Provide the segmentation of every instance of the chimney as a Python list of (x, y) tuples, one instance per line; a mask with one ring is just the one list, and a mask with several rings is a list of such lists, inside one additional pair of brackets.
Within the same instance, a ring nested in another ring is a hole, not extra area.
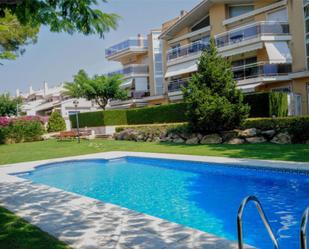
[(20, 97), (20, 91), (17, 87), (16, 92), (16, 97)]
[(44, 95), (45, 97), (48, 93), (48, 84), (45, 80), (44, 82)]
[(181, 10), (180, 13), (180, 17), (183, 17), (187, 12), (185, 10)]
[(33, 94), (33, 90), (32, 85), (30, 85), (29, 90), (29, 94)]

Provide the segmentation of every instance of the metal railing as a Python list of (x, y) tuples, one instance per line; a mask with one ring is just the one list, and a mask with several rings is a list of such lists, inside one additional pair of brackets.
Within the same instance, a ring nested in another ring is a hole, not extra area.
[(243, 217), (244, 209), (249, 202), (254, 202), (256, 207), (263, 222), (272, 241), (275, 249), (279, 249), (279, 246), (277, 241), (271, 228), (268, 220), (263, 209), (261, 204), (258, 199), (254, 196), (249, 196), (244, 199), (241, 204), (238, 211), (237, 218), (237, 222), (238, 242), (238, 248), (240, 249), (244, 249), (243, 230)]
[(140, 64), (132, 64), (130, 65), (125, 67), (116, 71), (115, 71), (108, 73), (108, 76), (112, 76), (118, 74), (120, 74), (124, 76), (125, 77), (133, 75), (144, 75), (149, 74), (149, 69), (148, 65)]
[(307, 240), (307, 230), (309, 215), (309, 206), (305, 211), (302, 216), (300, 230), (300, 248), (303, 249), (308, 249)]
[(183, 78), (185, 79), (181, 79), (170, 81), (168, 84), (168, 92), (175, 92), (180, 91), (182, 87), (187, 87), (188, 85), (188, 83), (191, 78)]
[(271, 64), (268, 62), (261, 62), (257, 63), (249, 64), (237, 67), (233, 67), (232, 70), (234, 74), (234, 79), (237, 80), (241, 80), (259, 77), (266, 76), (275, 76), (286, 75), (292, 72), (292, 64), (288, 63), (284, 64), (277, 63), (279, 64)]
[(144, 37), (137, 37), (133, 38), (130, 38), (124, 41), (117, 44), (106, 49), (105, 52), (106, 57), (109, 57), (116, 54), (128, 49), (133, 48), (138, 48), (147, 49), (148, 47), (148, 40)]
[(263, 35), (287, 35), (290, 33), (289, 24), (285, 22), (261, 21), (263, 22), (259, 22), (241, 27), (237, 28), (216, 36), (215, 37), (216, 44), (218, 48), (230, 45), (241, 42), (247, 40), (253, 39), (259, 37)]
[(167, 61), (169, 61), (182, 57), (196, 54), (203, 51), (208, 48), (209, 48), (209, 41), (198, 41), (190, 44), (172, 49), (167, 52)]

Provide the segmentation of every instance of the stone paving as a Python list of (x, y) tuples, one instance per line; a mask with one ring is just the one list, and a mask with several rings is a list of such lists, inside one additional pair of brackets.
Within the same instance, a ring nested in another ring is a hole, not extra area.
[[(103, 158), (109, 159), (129, 155), (149, 156), (154, 157), (192, 160), (201, 161), (215, 161), (214, 158), (158, 154), (114, 152), (68, 158), (17, 164), (6, 167), (0, 167), (0, 205), (10, 210), (45, 231), (65, 242), (73, 248), (90, 249), (108, 248), (117, 249), (139, 248), (148, 249), (163, 249), (167, 248), (176, 249), (238, 249), (236, 243), (213, 235), (140, 213), (118, 206), (101, 202), (97, 200), (40, 184), (35, 184), (7, 173), (22, 172), (32, 170), (43, 163), (47, 163), (74, 159)], [(216, 158), (216, 162), (237, 163), (237, 159), (224, 159)], [(299, 169), (309, 169), (308, 164), (298, 164)], [(257, 167), (257, 161), (252, 160), (252, 165)], [(275, 162), (268, 162), (271, 166), (275, 166)], [(288, 162), (284, 167), (292, 166)], [(265, 166), (265, 162), (259, 164)]]

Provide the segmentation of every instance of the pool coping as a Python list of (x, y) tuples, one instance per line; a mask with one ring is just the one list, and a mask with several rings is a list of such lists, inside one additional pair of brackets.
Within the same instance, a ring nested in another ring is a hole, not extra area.
[(139, 157), (181, 160), (199, 162), (218, 163), (228, 165), (285, 170), (292, 170), (309, 172), (309, 163), (274, 161), (201, 156), (195, 156), (154, 153), (116, 151), (70, 157), (44, 160), (20, 163), (0, 166), (0, 205), (15, 213), (31, 223), (61, 240), (74, 248), (92, 249), (99, 248), (157, 248), (188, 248), (231, 249), (238, 248), (236, 243), (195, 229), (185, 227), (177, 224), (111, 204), (102, 202), (94, 199), (40, 184), (36, 184), (10, 174), (28, 172), (43, 164), (48, 164), (67, 161), (91, 159), (114, 159), (124, 157)]

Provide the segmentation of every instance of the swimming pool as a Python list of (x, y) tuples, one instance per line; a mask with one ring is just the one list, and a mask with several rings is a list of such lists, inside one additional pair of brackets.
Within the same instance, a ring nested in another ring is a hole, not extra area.
[[(236, 240), (236, 213), (243, 198), (249, 195), (256, 195), (261, 201), (282, 249), (290, 249), (299, 248), (298, 233), (301, 214), (309, 204), (309, 177), (307, 173), (293, 172), (282, 172), (275, 170), (258, 169), (218, 164), (147, 158), (128, 157), (111, 160), (92, 160), (74, 161), (45, 165), (29, 173), (20, 176), (37, 183), (41, 183), (111, 203), (187, 226), (205, 231), (227, 239)], [(250, 203), (245, 212), (244, 220), (245, 236), (245, 242), (262, 249), (273, 248), (269, 238), (254, 206)]]

